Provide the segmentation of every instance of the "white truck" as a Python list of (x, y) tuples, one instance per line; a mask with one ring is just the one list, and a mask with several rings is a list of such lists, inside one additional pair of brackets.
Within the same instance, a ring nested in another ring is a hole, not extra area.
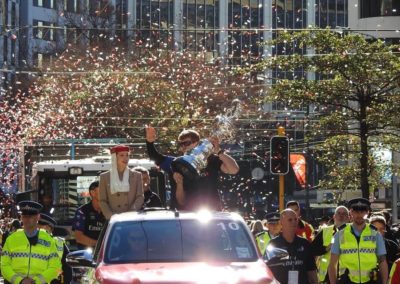
[[(111, 166), (111, 160), (109, 156), (94, 156), (96, 157), (76, 160), (53, 160), (37, 162), (33, 166), (29, 190), (20, 190), (17, 196), (16, 201), (27, 199), (35, 200), (42, 204), (44, 212), (51, 213), (57, 222), (57, 228), (63, 227), (70, 231), (71, 223), (77, 208), (90, 200), (88, 189), (90, 183), (98, 179), (100, 173), (109, 170)], [(130, 159), (129, 163), (129, 167), (142, 166), (149, 170), (151, 178), (151, 189), (159, 195), (164, 205), (168, 204), (165, 175), (156, 166), (153, 161), (146, 159)]]

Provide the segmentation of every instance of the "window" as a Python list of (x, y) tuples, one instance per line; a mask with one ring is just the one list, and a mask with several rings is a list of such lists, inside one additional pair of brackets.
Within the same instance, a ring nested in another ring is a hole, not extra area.
[(198, 220), (151, 220), (153, 221), (134, 222), (136, 221), (116, 223), (113, 227), (110, 236), (108, 244), (106, 248), (105, 261), (109, 263), (142, 262), (172, 262), (214, 260), (239, 261), (253, 261), (258, 257), (255, 250), (250, 236), (241, 223), (230, 220), (213, 220), (207, 223), (203, 223)]
[(378, 17), (383, 16), (399, 16), (400, 14), (400, 0), (360, 0), (360, 18)]

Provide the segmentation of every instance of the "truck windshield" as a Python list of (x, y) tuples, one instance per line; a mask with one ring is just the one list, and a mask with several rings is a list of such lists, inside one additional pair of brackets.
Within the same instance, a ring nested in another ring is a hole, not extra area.
[(39, 201), (43, 206), (43, 211), (47, 213), (52, 213), (58, 224), (63, 225), (71, 224), (73, 218), (78, 207), (84, 204), (90, 200), (88, 189), (91, 182), (95, 181), (99, 177), (95, 176), (51, 176), (39, 175), (38, 193)]

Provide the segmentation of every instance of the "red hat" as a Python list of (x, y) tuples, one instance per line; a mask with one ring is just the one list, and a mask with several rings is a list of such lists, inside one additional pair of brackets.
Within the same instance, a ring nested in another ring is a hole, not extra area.
[(111, 154), (125, 151), (129, 152), (130, 150), (130, 148), (128, 146), (124, 145), (117, 145), (111, 148)]

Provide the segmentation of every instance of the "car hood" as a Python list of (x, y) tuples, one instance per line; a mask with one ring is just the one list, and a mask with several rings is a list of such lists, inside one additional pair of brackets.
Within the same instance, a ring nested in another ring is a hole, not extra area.
[(240, 283), (274, 283), (272, 274), (265, 264), (261, 259), (255, 262), (233, 262), (229, 263), (211, 262), (162, 263), (140, 263), (118, 264), (109, 265), (105, 264), (99, 265), (95, 272), (96, 278), (99, 282), (106, 284), (139, 283), (147, 284), (162, 283), (196, 283), (218, 284), (227, 283), (231, 284)]

